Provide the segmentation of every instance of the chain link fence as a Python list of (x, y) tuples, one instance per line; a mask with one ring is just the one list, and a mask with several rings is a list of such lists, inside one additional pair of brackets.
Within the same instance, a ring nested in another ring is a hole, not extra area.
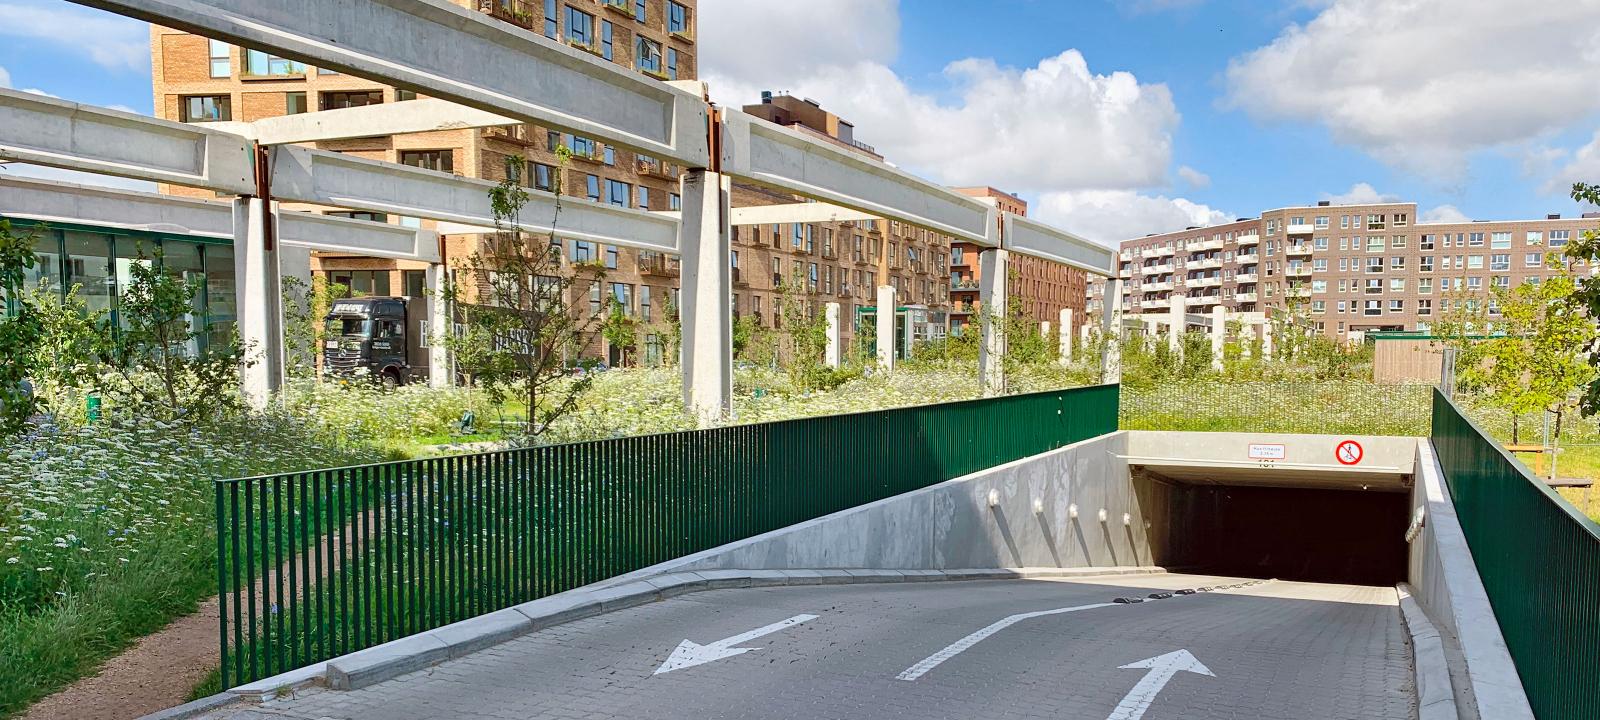
[(1155, 385), (1123, 385), (1119, 426), (1128, 430), (1382, 435), (1423, 437), (1429, 435), (1433, 385), (1384, 385), (1363, 381), (1251, 381), (1197, 380)]

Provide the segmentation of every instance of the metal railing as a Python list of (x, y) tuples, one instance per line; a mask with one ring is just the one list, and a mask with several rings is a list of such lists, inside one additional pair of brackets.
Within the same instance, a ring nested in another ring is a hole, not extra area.
[(1538, 718), (1600, 718), (1600, 652), (1600, 537), (1600, 525), (1584, 516), (1515, 460), (1489, 435), (1482, 431), (1449, 399), (1436, 390), (1433, 401), (1432, 442), (1473, 557), (1533, 711)]
[(223, 687), (234, 686), (960, 476), (1117, 430), (1118, 386), (1102, 386), (853, 414), (220, 481), (215, 486)]

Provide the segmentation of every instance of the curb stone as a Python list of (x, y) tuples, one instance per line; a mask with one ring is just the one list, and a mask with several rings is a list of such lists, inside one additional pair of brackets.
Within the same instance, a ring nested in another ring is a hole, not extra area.
[(236, 702), (261, 703), (269, 700), (282, 689), (296, 690), (319, 684), (334, 690), (356, 690), (475, 652), (538, 630), (671, 597), (707, 590), (785, 586), (955, 581), (1069, 578), (1164, 574), (1166, 570), (1157, 566), (1104, 568), (1035, 568), (935, 570), (877, 569), (710, 570), (661, 574), (612, 585), (572, 590), (500, 610), (235, 688), (222, 694), (153, 714), (139, 720), (180, 720)]

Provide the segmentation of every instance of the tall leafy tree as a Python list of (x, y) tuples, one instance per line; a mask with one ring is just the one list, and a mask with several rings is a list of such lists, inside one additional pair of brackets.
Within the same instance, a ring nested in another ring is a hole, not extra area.
[(35, 366), (36, 350), (44, 335), (43, 321), (37, 308), (23, 290), (26, 273), (37, 264), (34, 235), (15, 230), (9, 221), (0, 219), (0, 359), (0, 423), (0, 434), (9, 434), (21, 428), (34, 411), (35, 395), (27, 389), (27, 380)]
[[(1592, 320), (1600, 320), (1600, 277), (1592, 275), (1575, 279), (1575, 289), (1566, 301), (1569, 306), (1584, 313)], [(1566, 258), (1583, 262), (1590, 267), (1600, 267), (1600, 228), (1581, 233), (1580, 237), (1569, 243), (1564, 250)], [(1600, 384), (1592, 381), (1585, 386), (1580, 405), (1583, 415), (1590, 416), (1600, 412)], [(1571, 195), (1574, 200), (1600, 205), (1600, 185), (1577, 183), (1573, 187)], [(1587, 353), (1590, 366), (1600, 368), (1600, 344), (1592, 340), (1579, 348)]]

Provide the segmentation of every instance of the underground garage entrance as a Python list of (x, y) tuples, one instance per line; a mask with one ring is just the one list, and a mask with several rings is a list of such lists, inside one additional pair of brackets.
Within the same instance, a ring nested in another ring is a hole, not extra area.
[(1328, 436), (1236, 436), (1226, 433), (1203, 438), (1190, 433), (1131, 433), (1128, 459), (1132, 482), (1147, 507), (1161, 508), (1165, 527), (1151, 538), (1155, 563), (1174, 571), (1214, 575), (1360, 585), (1391, 585), (1407, 580), (1408, 552), (1405, 536), (1410, 520), (1410, 495), (1415, 458), (1415, 438), (1339, 438)]

